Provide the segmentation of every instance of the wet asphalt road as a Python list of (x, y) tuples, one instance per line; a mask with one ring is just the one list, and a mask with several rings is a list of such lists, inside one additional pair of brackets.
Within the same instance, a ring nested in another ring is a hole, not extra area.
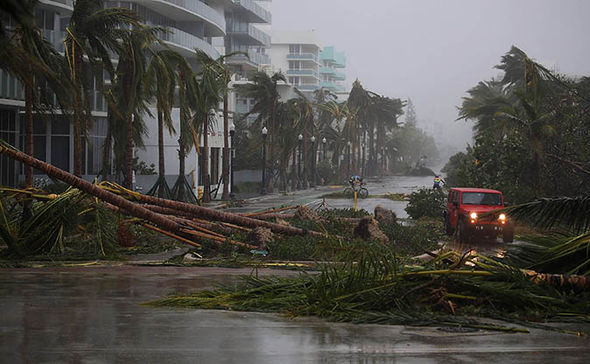
[[(251, 274), (249, 269), (129, 267), (125, 266), (46, 269), (2, 269), (0, 280), (0, 362), (5, 363), (394, 363), (510, 363), (554, 362), (585, 363), (590, 362), (590, 339), (532, 329), (530, 334), (491, 333), (483, 331), (451, 333), (432, 328), (327, 323), (318, 319), (304, 318), (294, 320), (273, 314), (145, 307), (139, 303), (160, 297), (173, 291), (186, 292), (234, 282), (239, 274)], [(269, 274), (267, 269), (258, 274)]]
[[(187, 292), (237, 282), (237, 276), (252, 273), (251, 269), (146, 267), (117, 266), (109, 267), (89, 266), (85, 267), (29, 269), (0, 269), (0, 363), (340, 363), (451, 363), (468, 362), (475, 363), (590, 362), (590, 339), (532, 329), (530, 334), (509, 334), (480, 331), (451, 333), (432, 328), (341, 324), (329, 323), (316, 319), (304, 318), (294, 320), (273, 314), (145, 307), (139, 304), (174, 292)], [(334, 190), (322, 187), (286, 196), (265, 196), (244, 206), (244, 210), (252, 211), (285, 204), (318, 204), (320, 195)], [(398, 177), (367, 183), (372, 195), (392, 192), (407, 193), (421, 186), (429, 186), (431, 178)], [(380, 202), (400, 215), (406, 203), (367, 198), (361, 207), (370, 211)], [(326, 200), (330, 207), (346, 207), (348, 200)], [(294, 274), (293, 272), (260, 270), (259, 274)]]

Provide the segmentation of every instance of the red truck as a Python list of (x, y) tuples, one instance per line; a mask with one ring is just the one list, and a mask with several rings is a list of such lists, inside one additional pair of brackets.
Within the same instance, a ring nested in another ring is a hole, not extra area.
[(451, 188), (448, 195), (447, 206), (444, 215), (445, 220), (444, 225), (446, 235), (456, 234), (458, 242), (462, 243), (466, 243), (477, 237), (486, 237), (490, 239), (496, 239), (501, 233), (504, 243), (512, 242), (514, 234), (514, 226), (507, 218), (506, 213), (493, 213), (493, 211), (504, 208), (504, 202), (502, 193), (496, 190), (477, 188)]

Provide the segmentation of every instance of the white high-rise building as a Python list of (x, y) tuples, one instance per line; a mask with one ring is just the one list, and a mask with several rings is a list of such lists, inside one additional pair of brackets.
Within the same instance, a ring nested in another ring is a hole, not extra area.
[[(130, 0), (126, 1), (104, 1), (105, 7), (124, 7), (137, 11), (148, 25), (167, 28), (169, 32), (161, 35), (162, 40), (172, 49), (187, 57), (190, 61), (194, 60), (194, 48), (201, 49), (213, 58), (234, 51), (243, 51), (250, 57), (232, 56), (227, 62), (238, 74), (237, 79), (245, 77), (247, 71), (270, 63), (266, 50), (270, 43), (270, 34), (254, 24), (271, 24), (271, 15), (264, 2), (244, 0)], [(58, 115), (35, 116), (34, 127), (34, 148), (36, 157), (68, 171), (73, 171), (73, 132), (71, 123)], [(21, 121), (24, 108), (24, 90), (17, 80), (5, 71), (0, 70), (0, 137), (19, 148), (23, 149), (24, 128)], [(102, 149), (106, 135), (107, 104), (99, 90), (90, 93), (90, 103), (95, 124), (87, 134), (87, 139), (83, 146), (83, 175), (90, 180), (102, 170)], [(36, 23), (41, 29), (44, 36), (62, 53), (66, 27), (73, 10), (74, 0), (40, 0), (36, 10)], [(220, 116), (209, 134), (211, 184), (217, 184), (221, 177), (221, 167), (223, 140), (223, 130)], [(148, 165), (154, 163), (157, 171), (157, 124), (155, 118), (146, 117), (148, 135), (145, 139), (145, 149), (136, 149), (135, 155)], [(0, 185), (16, 185), (23, 178), (21, 165), (0, 155)], [(165, 140), (167, 174), (172, 182), (178, 175), (177, 137), (168, 135)], [(195, 150), (186, 157), (187, 174), (193, 175), (192, 184), (195, 188), (203, 182), (197, 180), (199, 163)], [(138, 182), (144, 190), (150, 187), (151, 178), (139, 178)], [(178, 110), (173, 110), (173, 117), (178, 127)], [(236, 107), (236, 102), (232, 101), (230, 108)], [(8, 21), (8, 27), (15, 26)]]
[[(272, 65), (272, 72), (281, 72), (286, 77), (288, 86), (293, 86), (305, 94), (309, 98), (313, 98), (313, 92), (320, 88), (320, 57), (321, 44), (315, 31), (290, 32), (273, 30), (272, 35), (271, 57)], [(285, 98), (289, 95), (281, 95)]]

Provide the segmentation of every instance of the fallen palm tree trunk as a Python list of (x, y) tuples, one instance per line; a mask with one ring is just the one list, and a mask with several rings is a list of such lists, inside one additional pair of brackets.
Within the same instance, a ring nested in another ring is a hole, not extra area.
[(258, 220), (270, 220), (278, 218), (281, 219), (290, 219), (295, 217), (295, 214), (291, 213), (284, 214), (278, 213), (268, 213), (270, 214), (256, 215), (251, 217)]
[(126, 211), (127, 214), (150, 222), (169, 232), (176, 234), (183, 235), (183, 226), (160, 214), (151, 211), (141, 206), (115, 194), (105, 190), (98, 186), (90, 183), (69, 173), (19, 151), (4, 143), (0, 143), (0, 153), (42, 171), (52, 177), (59, 179), (67, 184), (76, 188), (101, 200)]
[(309, 234), (315, 236), (324, 236), (324, 234), (317, 232), (289, 226), (263, 221), (240, 215), (231, 213), (223, 212), (213, 209), (186, 203), (158, 198), (153, 196), (147, 196), (126, 189), (110, 181), (107, 188), (112, 192), (117, 191), (122, 195), (137, 201), (170, 209), (191, 213), (191, 217), (202, 218), (256, 228), (257, 227), (265, 227), (276, 233), (292, 235), (302, 235)]
[(193, 241), (177, 235), (161, 229), (149, 224), (143, 222), (142, 226), (151, 230), (172, 238), (181, 242), (182, 242), (186, 243), (195, 247), (201, 247), (201, 245)]
[(300, 207), (299, 205), (294, 205), (296, 206), (290, 206), (261, 211), (248, 213), (242, 214), (242, 216), (252, 217), (274, 213), (276, 213), (289, 210), (296, 209)]

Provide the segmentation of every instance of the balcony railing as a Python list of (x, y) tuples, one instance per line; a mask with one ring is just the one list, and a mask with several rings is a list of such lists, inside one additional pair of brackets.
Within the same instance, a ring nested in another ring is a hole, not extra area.
[(226, 22), (224, 16), (206, 4), (200, 1), (196, 0), (158, 0), (161, 2), (166, 2), (189, 11), (196, 14), (214, 24), (224, 32), (226, 28)]
[(288, 60), (289, 59), (302, 60), (309, 60), (313, 61), (317, 63), (318, 61), (318, 56), (312, 53), (291, 53), (287, 55)]
[(346, 79), (346, 77), (344, 73), (340, 72), (334, 72), (333, 78), (336, 80), (338, 80), (342, 81)]
[(322, 74), (326, 74), (333, 75), (337, 72), (333, 69), (328, 67), (321, 67), (320, 69), (320, 73)]
[(160, 38), (165, 41), (173, 45), (176, 45), (186, 49), (193, 54), (195, 48), (198, 48), (202, 50), (213, 59), (219, 58), (219, 52), (210, 44), (204, 40), (193, 35), (180, 30), (175, 28), (167, 28), (171, 31), (167, 33), (160, 33)]
[(290, 69), (286, 71), (287, 76), (288, 75), (295, 76), (307, 76), (314, 77), (319, 79), (319, 74), (317, 70), (311, 69)]
[(44, 4), (51, 5), (53, 4), (51, 3), (56, 3), (64, 5), (69, 8), (72, 8), (73, 10), (73, 0), (40, 0), (39, 2)]
[(319, 86), (314, 84), (302, 84), (298, 85), (295, 85), (296, 88), (302, 91), (314, 91), (319, 89)]
[(252, 63), (256, 65), (265, 65), (270, 64), (270, 56), (266, 54), (259, 53), (253, 50), (247, 50), (248, 58), (243, 54), (236, 54), (226, 59), (230, 63), (244, 63), (248, 62)]
[(272, 23), (272, 17), (271, 12), (265, 9), (254, 1), (252, 0), (232, 0), (234, 4), (238, 5), (247, 10), (258, 17), (262, 22), (267, 23)]
[(270, 46), (271, 40), (271, 36), (259, 29), (255, 27), (251, 24), (247, 24), (249, 25), (244, 29), (243, 28), (227, 29), (227, 32), (236, 35), (243, 35), (247, 36), (255, 41), (255, 45)]

